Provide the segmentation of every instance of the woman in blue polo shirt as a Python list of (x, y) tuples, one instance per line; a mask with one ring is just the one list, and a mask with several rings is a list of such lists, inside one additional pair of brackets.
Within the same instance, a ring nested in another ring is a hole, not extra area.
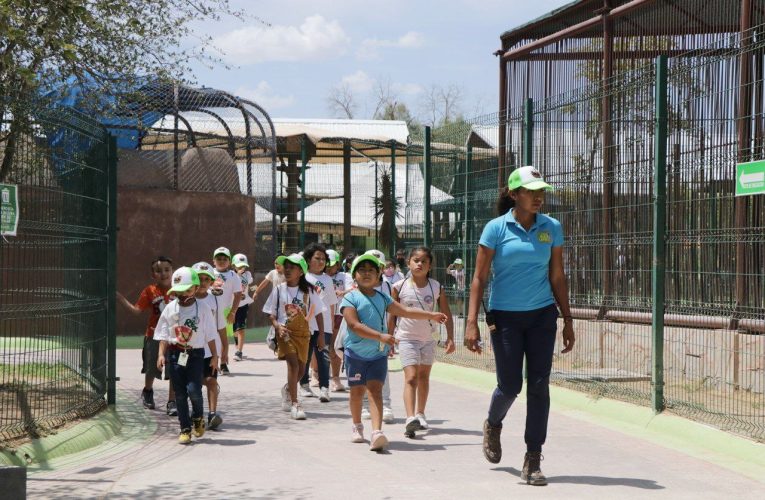
[(552, 190), (534, 166), (517, 168), (510, 176), (507, 187), (502, 190), (497, 205), (499, 216), (485, 226), (478, 247), (474, 277), (471, 285), (469, 311), (466, 329), (466, 344), (471, 351), (481, 353), (480, 336), (477, 319), (489, 273), (493, 267), (493, 279), (487, 323), (495, 322), (491, 337), (496, 363), (497, 385), (492, 396), (487, 419), (484, 423), (484, 455), (489, 462), (498, 463), (501, 458), (500, 434), (503, 420), (522, 387), (524, 356), (527, 370), (527, 414), (525, 436), (527, 448), (521, 478), (534, 485), (545, 485), (547, 480), (540, 470), (541, 452), (546, 437), (549, 408), (549, 383), (558, 317), (557, 302), (564, 319), (563, 337), (564, 353), (571, 351), (575, 341), (562, 255), (563, 235), (560, 221), (540, 213), (545, 191)]

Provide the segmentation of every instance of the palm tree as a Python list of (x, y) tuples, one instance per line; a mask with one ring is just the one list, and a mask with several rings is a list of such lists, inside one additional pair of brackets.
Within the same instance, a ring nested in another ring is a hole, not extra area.
[(399, 240), (397, 228), (393, 228), (395, 234), (391, 234), (392, 218), (395, 214), (395, 220), (403, 219), (404, 217), (400, 211), (402, 204), (398, 197), (393, 200), (392, 193), (392, 189), (391, 174), (390, 170), (384, 170), (381, 175), (379, 181), (379, 189), (376, 190), (376, 195), (373, 201), (373, 205), (375, 212), (375, 217), (379, 222), (379, 241), (378, 245), (386, 249), (386, 254), (390, 255), (393, 250), (392, 245), (393, 239)]

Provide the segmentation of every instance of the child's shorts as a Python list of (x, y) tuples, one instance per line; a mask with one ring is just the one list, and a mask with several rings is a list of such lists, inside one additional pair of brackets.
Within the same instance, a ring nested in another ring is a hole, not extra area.
[(240, 306), (237, 310), (235, 314), (235, 320), (233, 326), (233, 331), (244, 330), (246, 327), (249, 304), (248, 305)]
[(302, 336), (291, 334), (289, 340), (285, 340), (277, 335), (277, 351), (278, 359), (284, 360), (288, 354), (295, 354), (300, 364), (307, 364), (310, 339), (310, 335)]
[(433, 365), (435, 360), (435, 352), (436, 340), (425, 341), (409, 340), (400, 340), (398, 346), (398, 351), (402, 367), (418, 365)]
[(145, 374), (147, 373), (158, 379), (162, 380), (162, 371), (157, 368), (160, 341), (155, 340), (151, 337), (145, 336), (142, 351), (142, 359), (143, 363), (141, 373)]
[(212, 368), (212, 367), (211, 363), (212, 357), (209, 357), (204, 359), (204, 368), (203, 375), (204, 373), (204, 378), (208, 378), (212, 377), (217, 379), (218, 375), (218, 374), (217, 370), (213, 375)]
[(387, 357), (383, 357), (373, 360), (364, 360), (351, 357), (347, 355), (345, 357), (345, 366), (348, 385), (352, 387), (365, 385), (370, 381), (378, 381), (383, 384), (387, 376), (388, 366), (388, 361)]

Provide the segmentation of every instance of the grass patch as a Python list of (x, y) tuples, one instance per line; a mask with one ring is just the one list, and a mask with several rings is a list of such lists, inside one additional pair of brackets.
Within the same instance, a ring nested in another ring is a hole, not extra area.
[(37, 380), (44, 379), (55, 379), (71, 373), (71, 369), (60, 363), (25, 363), (16, 365), (0, 364), (0, 379), (10, 381), (22, 379), (23, 380), (33, 379)]
[[(143, 345), (143, 338), (142, 334), (137, 336), (118, 336), (116, 344), (118, 349), (142, 349)], [(267, 327), (256, 327), (256, 328), (245, 329), (245, 335), (246, 343), (259, 342), (265, 341), (269, 328)]]

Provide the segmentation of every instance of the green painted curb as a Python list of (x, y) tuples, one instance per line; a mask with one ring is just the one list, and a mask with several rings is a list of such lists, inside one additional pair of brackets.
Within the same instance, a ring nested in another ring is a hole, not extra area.
[[(604, 398), (594, 398), (587, 394), (551, 385), (551, 408), (564, 415), (631, 435), (731, 470), (761, 482), (765, 482), (765, 445), (734, 435), (704, 424), (666, 413), (656, 414), (649, 408)], [(430, 377), (441, 382), (467, 389), (490, 393), (496, 386), (495, 373), (440, 362), (434, 365)], [(525, 398), (525, 390), (518, 398)]]

